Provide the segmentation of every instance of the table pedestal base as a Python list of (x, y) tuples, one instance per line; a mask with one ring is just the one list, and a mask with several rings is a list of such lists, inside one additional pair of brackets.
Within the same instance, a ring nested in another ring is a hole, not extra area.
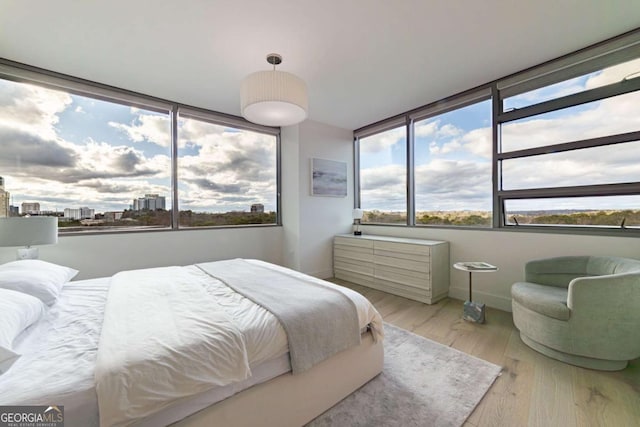
[(471, 322), (480, 323), (485, 323), (485, 304), (482, 304), (470, 301), (466, 301), (464, 304), (463, 313), (463, 319)]

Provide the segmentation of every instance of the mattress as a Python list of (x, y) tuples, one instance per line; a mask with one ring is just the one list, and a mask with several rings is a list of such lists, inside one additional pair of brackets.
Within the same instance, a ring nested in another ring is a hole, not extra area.
[[(98, 407), (95, 389), (94, 372), (103, 314), (108, 292), (110, 278), (100, 278), (67, 283), (63, 289), (59, 299), (41, 320), (23, 333), (14, 344), (18, 353), (22, 354), (9, 371), (0, 377), (0, 405), (27, 404), (64, 405), (66, 426), (98, 426)], [(207, 290), (234, 320), (247, 339), (247, 348), (252, 375), (247, 380), (221, 387), (216, 387), (200, 394), (179, 400), (143, 421), (143, 425), (155, 425), (171, 423), (256, 384), (290, 371), (286, 334), (275, 318), (270, 313), (233, 291), (217, 280), (208, 276)], [(361, 327), (365, 328), (371, 323), (381, 328), (381, 318), (365, 298), (351, 290), (318, 280), (347, 294), (356, 303)], [(194, 275), (205, 274), (194, 266), (190, 266)]]

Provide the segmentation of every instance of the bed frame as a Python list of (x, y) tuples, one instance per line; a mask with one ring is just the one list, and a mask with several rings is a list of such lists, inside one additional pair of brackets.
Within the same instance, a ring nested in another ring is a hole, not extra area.
[(384, 355), (382, 340), (374, 343), (371, 333), (365, 333), (359, 346), (348, 349), (320, 363), (309, 370), (297, 375), (289, 373), (281, 375), (269, 381), (254, 386), (189, 416), (174, 424), (175, 427), (203, 427), (214, 426), (237, 427), (261, 426), (268, 427), (300, 427), (324, 412), (377, 375), (382, 371)]

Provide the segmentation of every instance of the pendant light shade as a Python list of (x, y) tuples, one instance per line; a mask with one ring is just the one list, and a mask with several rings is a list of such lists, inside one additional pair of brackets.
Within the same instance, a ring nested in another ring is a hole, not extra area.
[(275, 70), (275, 65), (280, 64), (283, 58), (276, 54), (267, 55), (267, 61), (274, 66), (274, 70), (254, 72), (244, 79), (241, 86), (241, 109), (243, 117), (254, 123), (270, 126), (289, 126), (300, 122), (307, 118), (308, 111), (308, 99), (305, 81), (290, 73)]

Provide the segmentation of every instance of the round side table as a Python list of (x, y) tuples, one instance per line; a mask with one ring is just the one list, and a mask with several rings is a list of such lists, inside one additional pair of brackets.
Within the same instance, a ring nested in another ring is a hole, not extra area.
[(476, 261), (474, 262), (458, 262), (453, 265), (453, 267), (459, 270), (466, 271), (469, 273), (469, 300), (464, 302), (463, 313), (463, 319), (469, 321), (477, 323), (485, 323), (485, 304), (476, 303), (472, 301), (472, 272), (490, 272), (497, 271), (499, 267), (483, 262)]

